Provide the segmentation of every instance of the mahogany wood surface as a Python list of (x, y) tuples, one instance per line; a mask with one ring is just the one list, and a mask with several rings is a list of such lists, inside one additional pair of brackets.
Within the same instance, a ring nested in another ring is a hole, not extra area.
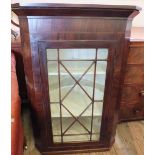
[(144, 41), (139, 41), (135, 40), (137, 41), (132, 41), (130, 42), (128, 58), (126, 65), (124, 82), (123, 82), (122, 87), (123, 91), (122, 89), (121, 101), (120, 116), (120, 121), (122, 121), (144, 119)]
[[(69, 5), (47, 4), (37, 5), (39, 4), (21, 6), (16, 4), (17, 5), (12, 5), (12, 9), (19, 17), (19, 22), (21, 34), (21, 39), (23, 60), (28, 94), (28, 96), (31, 102), (31, 110), (35, 140), (35, 143), (38, 149), (45, 154), (51, 154), (72, 152), (76, 152), (80, 151), (84, 152), (89, 151), (110, 149), (114, 141), (118, 120), (120, 105), (121, 93), (121, 89), (125, 73), (130, 73), (134, 74), (135, 70), (130, 68), (126, 71), (125, 69), (128, 53), (129, 38), (131, 29), (132, 18), (139, 13), (139, 8), (134, 6), (126, 6), (82, 5)], [(48, 47), (67, 47), (71, 48), (76, 47), (104, 47), (108, 48), (110, 53), (107, 73), (104, 104), (101, 129), (100, 140), (97, 142), (92, 142), (70, 143), (54, 144), (52, 140), (51, 122), (49, 105), (48, 88), (46, 62), (46, 50), (44, 49)], [(129, 74), (127, 79), (132, 82)]]

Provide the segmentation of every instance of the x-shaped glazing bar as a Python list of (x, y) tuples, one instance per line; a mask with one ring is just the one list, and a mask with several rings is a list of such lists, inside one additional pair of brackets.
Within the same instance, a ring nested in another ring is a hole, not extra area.
[[(77, 120), (79, 124), (90, 134), (90, 132), (78, 119), (80, 118), (77, 119), (66, 107), (62, 104), (61, 104), (71, 115), (75, 120), (75, 123)], [(68, 127), (65, 131), (65, 133), (64, 131), (62, 135), (64, 135), (70, 127)], [(89, 105), (90, 107), (91, 102)]]
[[(77, 84), (79, 85), (81, 89), (82, 89), (91, 101), (92, 101), (92, 98), (90, 96), (81, 85), (74, 77), (70, 72), (61, 62), (60, 60), (60, 63), (69, 74), (74, 80), (76, 83)], [(93, 61), (93, 63), (94, 63), (94, 62)]]

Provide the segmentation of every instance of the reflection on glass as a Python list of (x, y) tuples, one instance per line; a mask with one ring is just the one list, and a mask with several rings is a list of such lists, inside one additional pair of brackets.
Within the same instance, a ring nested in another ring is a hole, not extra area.
[(47, 66), (48, 72), (49, 92), (51, 107), (52, 127), (53, 139), (54, 143), (80, 142), (89, 141), (99, 141), (100, 137), (100, 131), (102, 119), (104, 92), (106, 73), (108, 53), (108, 49), (102, 48), (96, 49), (94, 48), (88, 49), (47, 49)]

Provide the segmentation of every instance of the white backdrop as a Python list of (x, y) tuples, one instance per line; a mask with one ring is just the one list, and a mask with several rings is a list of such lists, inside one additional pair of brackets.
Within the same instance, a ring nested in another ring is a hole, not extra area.
[(133, 22), (133, 26), (136, 27), (143, 27), (144, 25), (144, 17), (143, 19), (144, 13), (144, 0), (76, 0), (78, 1), (72, 0), (32, 0), (34, 1), (30, 0), (12, 0), (12, 3), (20, 2), (21, 3), (25, 2), (28, 3), (33, 3), (31, 2), (36, 3), (72, 3), (77, 4), (75, 3), (82, 4), (103, 4), (120, 5), (136, 5), (142, 7), (142, 10), (140, 14), (136, 17), (135, 18)]

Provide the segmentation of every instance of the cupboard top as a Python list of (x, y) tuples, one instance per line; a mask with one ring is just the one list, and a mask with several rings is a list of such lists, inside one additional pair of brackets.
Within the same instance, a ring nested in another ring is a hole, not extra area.
[(12, 9), (17, 15), (22, 16), (87, 16), (106, 17), (130, 17), (132, 18), (138, 14), (141, 9), (141, 8), (136, 6), (118, 5), (108, 5), (80, 4), (64, 4), (46, 3), (15, 3), (17, 4), (12, 4)]

